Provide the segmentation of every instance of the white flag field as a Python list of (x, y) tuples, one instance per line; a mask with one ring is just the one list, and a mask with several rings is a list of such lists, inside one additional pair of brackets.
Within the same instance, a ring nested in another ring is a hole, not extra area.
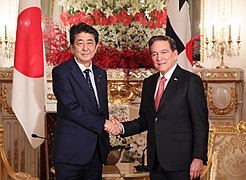
[(32, 134), (36, 134), (43, 137), (45, 136), (44, 119), (45, 119), (44, 108), (44, 70), (44, 65), (45, 61), (41, 23), (41, 11), (40, 0), (19, 0), (19, 11), (17, 23), (16, 42), (14, 62), (13, 80), (12, 95), (12, 107), (15, 114), (21, 125), (22, 126), (31, 145), (34, 149), (40, 146), (44, 140), (37, 138), (36, 139), (31, 137)]
[(186, 53), (186, 46), (189, 41), (190, 41), (191, 37), (190, 17), (189, 14), (189, 5), (187, 0), (169, 0), (169, 2), (167, 12), (167, 20), (166, 31), (166, 35), (172, 38), (176, 41), (177, 47), (179, 53), (178, 60), (178, 64), (182, 67), (187, 70), (192, 71), (192, 62), (187, 58)]

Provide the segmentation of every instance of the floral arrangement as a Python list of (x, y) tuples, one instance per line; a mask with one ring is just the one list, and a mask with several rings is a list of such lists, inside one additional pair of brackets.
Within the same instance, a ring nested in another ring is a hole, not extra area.
[(167, 4), (166, 0), (161, 1), (157, 0), (138, 0), (134, 1), (118, 0), (102, 0), (98, 1), (92, 0), (79, 1), (75, 0), (60, 0), (59, 3), (63, 8), (65, 12), (61, 14), (62, 27), (60, 27), (54, 23), (47, 21), (45, 22), (47, 31), (44, 32), (44, 35), (46, 46), (49, 52), (46, 58), (48, 63), (54, 65), (62, 63), (72, 57), (69, 49), (68, 36), (68, 31), (72, 25), (84, 22), (92, 26), (98, 30), (100, 37), (100, 42), (98, 51), (93, 60), (94, 64), (104, 68), (121, 68), (125, 69), (146, 68), (152, 68), (153, 66), (147, 46), (147, 41), (152, 35), (161, 34), (165, 34), (166, 18), (166, 10)]
[(43, 36), (46, 48), (48, 51), (48, 53), (46, 55), (46, 60), (49, 66), (50, 65), (55, 65), (60, 64), (63, 62), (64, 62), (72, 57), (72, 55), (69, 49), (69, 47), (67, 39), (67, 35), (65, 31), (57, 24), (52, 21), (48, 20), (44, 15), (43, 20), (45, 27), (45, 29), (43, 33)]

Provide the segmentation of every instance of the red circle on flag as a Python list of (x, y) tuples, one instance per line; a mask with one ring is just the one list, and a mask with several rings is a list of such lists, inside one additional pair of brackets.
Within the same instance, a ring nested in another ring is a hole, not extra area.
[(23, 74), (29, 77), (37, 78), (45, 76), (44, 75), (44, 64), (43, 43), (41, 23), (41, 9), (37, 7), (32, 7), (24, 10), (19, 14), (18, 19), (16, 38), (15, 59), (14, 65), (15, 69), (16, 69)]

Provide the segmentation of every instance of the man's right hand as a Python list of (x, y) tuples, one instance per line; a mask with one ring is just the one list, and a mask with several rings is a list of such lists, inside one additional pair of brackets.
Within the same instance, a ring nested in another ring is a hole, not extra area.
[(109, 121), (111, 120), (106, 120), (104, 126), (104, 130), (111, 134), (112, 135), (119, 135), (122, 131), (122, 125), (117, 120)]

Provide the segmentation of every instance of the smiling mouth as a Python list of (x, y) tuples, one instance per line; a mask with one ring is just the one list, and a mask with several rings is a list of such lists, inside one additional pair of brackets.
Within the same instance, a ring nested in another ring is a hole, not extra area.
[(161, 63), (158, 63), (158, 65), (165, 65), (167, 63), (165, 62)]

